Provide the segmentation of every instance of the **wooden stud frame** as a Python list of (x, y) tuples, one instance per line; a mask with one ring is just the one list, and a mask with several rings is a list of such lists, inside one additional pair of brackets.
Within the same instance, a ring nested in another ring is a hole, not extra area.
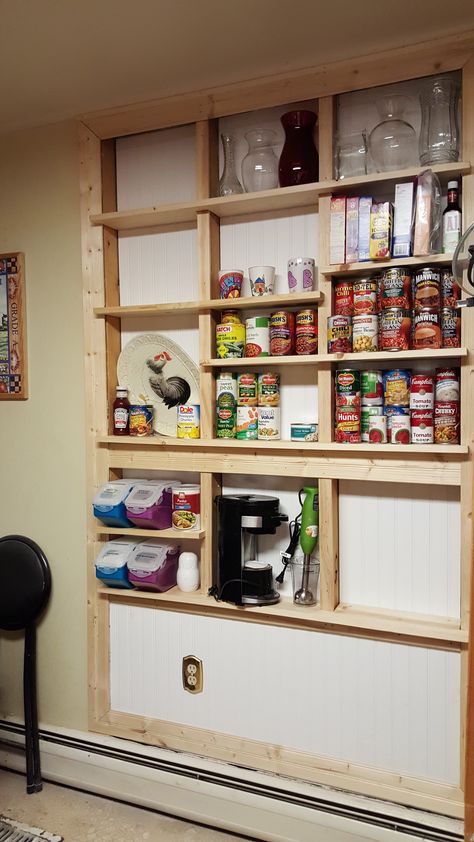
[[(466, 840), (474, 830), (474, 690), (467, 695), (473, 681), (468, 642), (474, 632), (471, 605), (472, 536), (471, 532), (473, 415), (464, 408), (474, 405), (474, 311), (464, 311), (461, 358), (463, 418), (461, 446), (452, 448), (387, 448), (365, 445), (343, 448), (332, 441), (333, 398), (332, 375), (334, 358), (322, 352), (297, 364), (313, 365), (318, 378), (320, 442), (305, 449), (282, 442), (260, 443), (221, 442), (213, 439), (214, 383), (213, 337), (217, 314), (221, 307), (214, 284), (219, 263), (219, 225), (221, 216), (319, 205), (320, 292), (313, 300), (319, 307), (319, 333), (323, 337), (331, 307), (332, 276), (366, 272), (371, 264), (329, 267), (329, 196), (377, 181), (391, 181), (388, 173), (335, 183), (332, 170), (335, 94), (458, 69), (463, 70), (463, 163), (435, 168), (442, 172), (463, 175), (464, 219), (474, 219), (474, 175), (469, 175), (474, 153), (474, 31), (451, 37), (323, 67), (87, 115), (80, 124), (82, 237), (86, 349), (88, 510), (93, 489), (127, 468), (191, 470), (199, 472), (202, 492), (202, 531), (194, 539), (201, 542), (202, 584), (197, 594), (151, 594), (100, 588), (93, 575), (93, 561), (102, 540), (121, 531), (101, 529), (89, 514), (88, 545), (90, 728), (95, 731), (224, 760), (460, 817), (466, 793)], [(405, 777), (224, 735), (219, 741), (214, 733), (110, 710), (108, 614), (112, 602), (153, 606), (158, 610), (168, 610), (370, 638), (462, 652), (462, 773), (459, 787)], [(462, 541), (461, 560), (461, 622), (343, 605), (338, 600), (338, 479), (453, 485), (460, 488)], [(206, 595), (211, 581), (216, 539), (211, 500), (220, 489), (222, 473), (319, 477), (321, 508), (321, 605), (315, 611), (286, 604), (255, 611), (215, 602)], [(111, 405), (120, 340), (120, 318), (128, 314), (163, 317), (177, 308), (198, 314), (200, 336), (202, 439), (191, 443), (156, 437), (152, 440), (118, 441), (111, 435), (107, 407)], [(320, 183), (223, 199), (215, 198), (217, 179), (217, 118), (221, 116), (319, 97)], [(193, 220), (197, 221), (199, 260), (199, 302), (120, 308), (118, 286), (117, 231)], [(116, 213), (114, 137), (191, 122), (196, 125), (197, 201), (190, 203)], [(411, 179), (417, 170), (391, 174), (392, 182)], [(468, 758), (464, 781), (464, 755)]]

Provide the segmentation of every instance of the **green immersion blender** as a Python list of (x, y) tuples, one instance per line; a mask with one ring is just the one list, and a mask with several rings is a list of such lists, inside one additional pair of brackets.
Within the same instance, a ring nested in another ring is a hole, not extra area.
[(309, 579), (311, 568), (311, 557), (316, 547), (318, 538), (319, 516), (319, 497), (318, 488), (307, 486), (300, 490), (299, 494), (300, 504), (302, 493), (306, 495), (302, 504), (301, 519), (301, 528), (299, 542), (304, 555), (302, 570), (302, 578), (301, 587), (294, 594), (294, 603), (305, 605), (311, 605), (316, 603), (316, 595), (309, 587)]

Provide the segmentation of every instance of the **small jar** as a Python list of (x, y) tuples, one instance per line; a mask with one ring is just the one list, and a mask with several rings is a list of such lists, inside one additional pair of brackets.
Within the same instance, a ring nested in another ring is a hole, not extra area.
[(180, 590), (184, 592), (191, 592), (197, 590), (199, 587), (200, 581), (198, 563), (198, 558), (196, 554), (192, 552), (182, 552), (179, 557), (177, 576), (177, 585)]

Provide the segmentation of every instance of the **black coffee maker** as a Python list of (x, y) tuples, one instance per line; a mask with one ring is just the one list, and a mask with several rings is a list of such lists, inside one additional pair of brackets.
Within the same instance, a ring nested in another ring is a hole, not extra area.
[(277, 527), (283, 522), (288, 520), (288, 516), (279, 511), (280, 500), (272, 496), (249, 494), (236, 494), (234, 495), (220, 495), (215, 498), (218, 514), (218, 537), (217, 582), (212, 591), (218, 599), (240, 605), (270, 605), (279, 601), (279, 595), (274, 586), (272, 565), (258, 562), (257, 536), (264, 534), (275, 534)]

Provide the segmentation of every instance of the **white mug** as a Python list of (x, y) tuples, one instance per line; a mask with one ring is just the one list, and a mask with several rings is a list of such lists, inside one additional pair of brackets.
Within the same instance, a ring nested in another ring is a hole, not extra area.
[(252, 296), (260, 296), (274, 293), (273, 292), (274, 284), (275, 268), (274, 266), (254, 266), (249, 268), (249, 277)]
[(316, 287), (315, 280), (316, 276), (315, 269), (315, 262), (314, 258), (299, 257), (288, 260), (288, 288), (290, 293), (299, 293), (313, 291)]

